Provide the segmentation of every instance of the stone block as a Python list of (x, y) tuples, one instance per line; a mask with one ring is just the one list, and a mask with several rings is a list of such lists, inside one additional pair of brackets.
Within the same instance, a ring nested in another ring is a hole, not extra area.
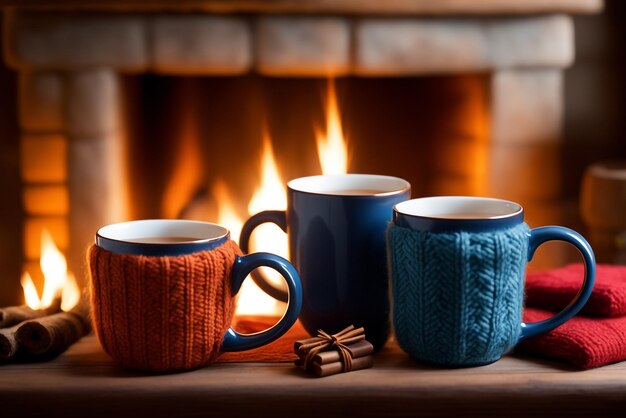
[(69, 198), (67, 185), (28, 185), (24, 185), (22, 193), (25, 212), (30, 215), (67, 215), (69, 210)]
[(493, 75), (491, 91), (492, 97), (491, 123), (492, 139), (493, 143), (531, 143), (552, 142), (560, 140), (563, 117), (563, 80), (561, 70), (521, 70), (499, 71)]
[(57, 183), (64, 182), (67, 178), (67, 167), (66, 163), (67, 141), (63, 135), (49, 134), (24, 134), (21, 139), (20, 144), (20, 167), (22, 180), (27, 183)]
[(74, 70), (80, 68), (107, 67), (126, 72), (144, 71), (147, 67), (148, 60), (145, 16), (129, 14), (74, 12), (14, 11), (7, 13), (5, 21), (5, 61), (14, 68), (26, 70)]
[(463, 19), (385, 18), (360, 19), (355, 25), (355, 56), (354, 71), (360, 75), (383, 76), (410, 75), (441, 73), (453, 73), (489, 69), (489, 50), (481, 25), (477, 21)]
[(64, 127), (63, 119), (63, 79), (61, 75), (57, 73), (34, 73), (22, 72), (19, 77), (19, 119), (21, 130), (28, 132), (58, 132), (62, 131)]
[(484, 71), (503, 68), (526, 67), (564, 67), (571, 64), (573, 57), (573, 33), (571, 19), (566, 16), (545, 16), (506, 18), (405, 18), (364, 18), (355, 23), (354, 72), (361, 75), (376, 76), (397, 76)]
[(39, 260), (41, 253), (41, 235), (43, 228), (47, 229), (50, 233), (56, 246), (63, 251), (67, 250), (69, 242), (69, 236), (68, 219), (64, 216), (52, 216), (48, 217), (27, 217), (24, 222), (24, 255), (27, 260)]
[(246, 72), (250, 69), (252, 58), (251, 36), (248, 21), (242, 18), (205, 15), (156, 16), (151, 22), (152, 60), (152, 69), (158, 73), (183, 75), (234, 75)]
[(490, 49), (490, 57), (492, 62), (497, 68), (530, 67), (566, 67), (572, 64), (574, 57), (574, 38), (573, 23), (570, 17), (561, 15), (553, 15), (551, 16), (528, 17), (497, 19), (487, 23), (485, 27)]
[(315, 76), (322, 77), (348, 74), (350, 68), (350, 23), (346, 18), (331, 17), (270, 16), (258, 18), (256, 29), (257, 39), (256, 64), (257, 70), (263, 74), (285, 76)]
[(67, 77), (66, 96), (66, 125), (69, 136), (73, 138), (107, 134), (118, 131), (120, 127), (120, 117), (121, 107), (118, 75), (111, 70), (102, 69), (72, 73)]

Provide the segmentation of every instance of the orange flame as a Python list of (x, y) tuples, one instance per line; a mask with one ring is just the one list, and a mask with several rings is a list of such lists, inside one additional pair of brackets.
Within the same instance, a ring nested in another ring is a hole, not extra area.
[(244, 220), (238, 215), (227, 188), (224, 182), (219, 180), (213, 185), (213, 195), (218, 205), (218, 213), (217, 218), (219, 224), (229, 229), (231, 235), (231, 239), (237, 242), (239, 238), (240, 233), (243, 226)]
[(347, 143), (344, 136), (338, 104), (334, 81), (329, 78), (326, 106), (326, 132), (322, 132), (319, 128), (315, 129), (317, 143), (318, 155), (323, 174), (327, 175), (332, 174), (343, 174), (347, 173), (348, 167), (348, 152)]
[[(259, 315), (278, 316), (284, 310), (280, 303), (263, 292), (253, 281), (249, 280), (245, 280), (238, 294), (236, 313), (239, 315)], [(237, 213), (231, 197), (226, 186), (222, 181), (217, 181), (213, 187), (213, 194), (218, 204), (218, 223), (228, 228), (231, 233), (231, 239), (237, 241), (239, 237), (244, 221)], [(255, 233), (259, 240), (270, 242), (276, 238), (272, 235), (267, 235), (261, 230), (258, 235)], [(270, 156), (268, 160), (264, 153), (264, 161), (273, 161), (273, 157), (270, 146)], [(255, 241), (250, 243), (253, 250), (260, 242)], [(264, 273), (274, 273), (272, 269), (268, 272), (264, 270)], [(281, 239), (285, 239), (281, 230)], [(264, 229), (263, 225), (256, 229)], [(255, 200), (253, 196), (251, 203)], [(277, 169), (274, 174), (277, 176)], [(274, 189), (273, 185), (270, 189)]]
[(48, 230), (44, 229), (41, 236), (41, 254), (40, 263), (41, 269), (44, 275), (44, 284), (42, 296), (40, 298), (30, 275), (26, 271), (22, 276), (21, 283), (24, 290), (25, 303), (32, 309), (42, 309), (51, 306), (55, 299), (61, 298), (61, 308), (65, 311), (71, 310), (78, 302), (80, 298), (80, 290), (73, 275), (67, 271), (67, 264), (66, 259), (55, 244)]
[[(249, 203), (248, 210), (250, 215), (266, 210), (285, 210), (287, 206), (286, 188), (279, 174), (268, 132), (264, 129), (263, 140), (263, 153), (261, 157), (261, 182)], [(277, 226), (271, 223), (265, 223), (256, 228), (254, 233), (251, 237), (250, 244), (251, 251), (261, 251), (273, 253), (288, 258), (288, 243), (286, 234)], [(264, 275), (271, 282), (280, 287), (283, 282), (282, 278), (276, 271), (266, 268), (260, 268)]]
[[(316, 129), (318, 155), (323, 174), (340, 174), (347, 173), (348, 161), (348, 147), (343, 132), (334, 82), (329, 80), (326, 108), (326, 130)], [(267, 129), (263, 129), (263, 148), (261, 158), (260, 182), (248, 205), (248, 214), (252, 215), (265, 210), (285, 210), (287, 206), (287, 195), (285, 185), (280, 175)], [(284, 304), (275, 300), (267, 295), (251, 280), (246, 280), (239, 293), (237, 308), (237, 315), (279, 315), (284, 309)], [(251, 238), (250, 251), (267, 251), (288, 258), (288, 242), (286, 234), (274, 224), (266, 223), (256, 228)], [(213, 187), (213, 195), (218, 205), (218, 222), (230, 229), (233, 241), (238, 239), (244, 220), (238, 215), (231, 197), (225, 184), (219, 180)], [(261, 268), (265, 277), (279, 287), (284, 281), (273, 269)]]

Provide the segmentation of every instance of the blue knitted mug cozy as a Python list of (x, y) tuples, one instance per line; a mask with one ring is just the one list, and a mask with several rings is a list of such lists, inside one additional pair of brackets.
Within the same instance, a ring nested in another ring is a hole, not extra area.
[(396, 337), (401, 348), (417, 360), (449, 366), (465, 366), (487, 364), (497, 360), (518, 342), (521, 331), (525, 267), (527, 263), (529, 240), (529, 228), (524, 222), (511, 228), (484, 232), (468, 232), (460, 231), (441, 233), (414, 231), (391, 223), (387, 231), (388, 247), (393, 296), (393, 319)]

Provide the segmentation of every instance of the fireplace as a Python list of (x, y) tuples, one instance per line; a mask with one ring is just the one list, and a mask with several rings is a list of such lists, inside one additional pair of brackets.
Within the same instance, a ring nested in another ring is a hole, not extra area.
[[(92, 10), (6, 10), (4, 17), (4, 60), (19, 76), (20, 169), (25, 220), (23, 226), (24, 267), (41, 287), (40, 248), (42, 229), (49, 231), (58, 247), (67, 254), (70, 270), (84, 283), (84, 252), (97, 228), (110, 222), (147, 217), (186, 217), (217, 221), (220, 215), (219, 203), (228, 197), (237, 216), (246, 219), (248, 205), (261, 178), (259, 161), (269, 143), (282, 181), (322, 172), (316, 148), (316, 131), (327, 129), (328, 94), (337, 99), (340, 120), (348, 148), (348, 171), (395, 175), (411, 181), (414, 196), (453, 194), (485, 195), (518, 201), (527, 207), (530, 226), (567, 222), (562, 203), (560, 148), (563, 107), (563, 70), (573, 62), (573, 30), (571, 18), (553, 9), (509, 9), (502, 3), (488, 13), (479, 7), (431, 13), (397, 6), (397, 10), (299, 10), (259, 10), (260, 5), (235, 5), (233, 10), (221, 10), (215, 1), (197, 10), (173, 10), (136, 6), (123, 11), (94, 6)], [(537, 267), (560, 265), (571, 255), (561, 247), (546, 257), (538, 254)], [(592, 11), (600, 6), (597, 2), (570, 1), (568, 11)]]

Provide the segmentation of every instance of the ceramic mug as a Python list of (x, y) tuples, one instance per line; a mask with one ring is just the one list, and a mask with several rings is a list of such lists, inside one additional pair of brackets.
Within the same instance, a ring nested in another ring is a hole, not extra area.
[(598, 262), (603, 263), (626, 265), (626, 161), (615, 160), (595, 163), (587, 168), (583, 177), (580, 196), (580, 211), (583, 220), (588, 228), (589, 240), (593, 245)]
[[(593, 251), (585, 239), (576, 232), (564, 227), (550, 226), (531, 229), (524, 223), (524, 210), (519, 204), (503, 200), (486, 198), (446, 196), (415, 199), (397, 204), (394, 208), (394, 219), (388, 230), (388, 241), (394, 310), (393, 318), (396, 337), (401, 348), (417, 360), (449, 367), (482, 365), (496, 361), (523, 339), (548, 331), (562, 324), (576, 314), (584, 305), (592, 291), (595, 275), (595, 261)], [(561, 240), (574, 245), (583, 256), (585, 272), (580, 292), (565, 309), (549, 319), (534, 323), (522, 323), (525, 271), (527, 263), (541, 244), (551, 240)]]
[(335, 333), (350, 325), (363, 326), (368, 340), (378, 349), (383, 346), (390, 333), (388, 283), (385, 242), (385, 230), (392, 216), (392, 205), (410, 198), (410, 184), (402, 179), (388, 176), (357, 174), (323, 175), (299, 178), (288, 182), (288, 207), (286, 211), (266, 211), (252, 216), (243, 227), (240, 240), (241, 247), (246, 253), (253, 228), (265, 222), (273, 222), (288, 234), (290, 258), (298, 270), (302, 281), (304, 297), (300, 320), (305, 329), (313, 336), (320, 329), (330, 333)]
[[(212, 223), (184, 220), (141, 220), (108, 225), (97, 231), (94, 245), (89, 250), (92, 298), (92, 314), (97, 334), (104, 350), (119, 363), (129, 368), (153, 371), (166, 371), (191, 369), (213, 362), (222, 351), (238, 351), (252, 349), (270, 343), (285, 333), (296, 321), (302, 305), (302, 292), (298, 273), (288, 261), (276, 255), (265, 253), (257, 253), (244, 256), (225, 227)], [(247, 335), (238, 333), (229, 326), (234, 312), (235, 297), (247, 275), (260, 266), (271, 267), (280, 273), (288, 284), (289, 300), (285, 314), (277, 324), (263, 332)]]

